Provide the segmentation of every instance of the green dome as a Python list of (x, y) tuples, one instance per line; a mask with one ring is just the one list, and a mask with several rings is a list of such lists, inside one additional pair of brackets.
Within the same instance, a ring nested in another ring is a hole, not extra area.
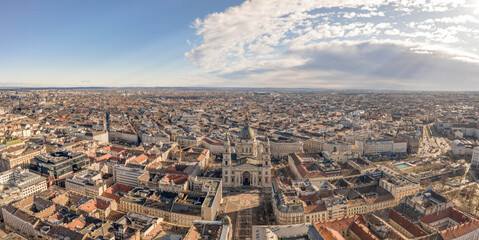
[(254, 140), (255, 137), (253, 129), (247, 124), (246, 124), (244, 128), (243, 127), (239, 133), (239, 138), (243, 140)]

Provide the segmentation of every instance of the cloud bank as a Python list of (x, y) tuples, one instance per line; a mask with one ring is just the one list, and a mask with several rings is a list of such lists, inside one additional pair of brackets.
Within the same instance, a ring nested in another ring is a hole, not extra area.
[(223, 12), (210, 14), (203, 19), (197, 19), (191, 26), (196, 29), (197, 39), (191, 41), (193, 48), (184, 54), (189, 63), (199, 69), (199, 74), (191, 77), (206, 85), (210, 86), (265, 87), (311, 87), (328, 88), (420, 90), (479, 90), (479, 15), (475, 14), (477, 10), (471, 2), (458, 0), (404, 0), (400, 1), (382, 0), (359, 1), (355, 0), (343, 1), (326, 0), (320, 1), (288, 0), (251, 0), (230, 8)]

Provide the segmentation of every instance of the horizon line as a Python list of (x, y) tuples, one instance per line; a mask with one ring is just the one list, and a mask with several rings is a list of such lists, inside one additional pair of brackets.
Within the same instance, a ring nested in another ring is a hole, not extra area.
[(295, 88), (289, 87), (221, 87), (199, 86), (188, 86), (164, 87), (160, 86), (148, 87), (138, 87), (133, 86), (119, 87), (90, 86), (81, 87), (14, 87), (0, 87), (0, 91), (9, 90), (97, 90), (134, 89), (221, 89), (244, 90), (308, 90), (335, 91), (361, 91), (384, 92), (455, 92), (474, 93), (479, 92), (479, 90), (416, 90), (412, 90), (382, 89), (365, 89), (343, 88), (332, 88), (310, 87), (299, 87)]

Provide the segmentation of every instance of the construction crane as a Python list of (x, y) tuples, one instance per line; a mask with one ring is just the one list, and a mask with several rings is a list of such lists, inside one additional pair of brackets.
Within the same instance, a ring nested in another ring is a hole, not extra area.
[(179, 163), (181, 163), (182, 157), (182, 151), (189, 148), (196, 147), (197, 147), (197, 144), (192, 144), (194, 145), (187, 146), (182, 148), (178, 146), (179, 148), (180, 154), (179, 159)]
[(50, 196), (52, 200), (54, 197), (54, 193), (52, 188), (52, 184), (57, 181), (65, 179), (76, 175), (76, 173), (71, 173), (73, 174), (66, 175), (62, 177), (54, 179), (53, 180), (51, 176), (48, 176), (48, 180), (47, 180), (49, 191), (50, 189)]

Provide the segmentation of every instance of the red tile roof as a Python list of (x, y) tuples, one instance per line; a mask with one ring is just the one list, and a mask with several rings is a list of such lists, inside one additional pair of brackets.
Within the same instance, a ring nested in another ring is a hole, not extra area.
[(322, 226), (318, 226), (317, 229), (321, 236), (326, 240), (344, 240), (344, 237), (337, 231), (327, 227)]
[(133, 160), (134, 162), (139, 164), (142, 163), (148, 159), (148, 156), (144, 155), (146, 154), (142, 154), (140, 155)]
[(464, 235), (472, 232), (473, 231), (479, 231), (479, 220), (475, 219), (472, 220), (472, 221), (449, 228), (442, 231), (440, 233), (444, 240), (456, 239)]
[(79, 207), (79, 209), (87, 212), (91, 213), (97, 209), (96, 206), (96, 205), (94, 200), (91, 200), (87, 202)]
[(99, 162), (107, 160), (111, 158), (113, 156), (109, 153), (107, 154), (106, 154), (97, 158), (96, 161), (97, 162)]
[(354, 221), (351, 226), (351, 231), (355, 234), (362, 240), (381, 240), (373, 234), (370, 230), (370, 229), (366, 227), (367, 226), (361, 223), (356, 223), (358, 222)]
[(473, 231), (479, 231), (479, 220), (472, 218), (460, 211), (452, 207), (446, 209), (433, 214), (427, 215), (419, 220), (427, 224), (430, 224), (445, 218), (449, 218), (459, 223), (458, 225), (448, 228), (444, 230), (440, 231), (441, 236), (446, 240), (454, 239), (469, 233)]
[(179, 175), (181, 176), (168, 174), (162, 179), (163, 182), (170, 183), (172, 182), (176, 184), (182, 184), (186, 182), (188, 178), (188, 176)]
[(74, 231), (79, 230), (77, 229), (82, 229), (84, 227), (85, 223), (84, 223), (78, 219), (74, 219), (74, 220), (70, 222), (70, 223), (66, 226), (70, 229)]
[(132, 187), (120, 184), (115, 184), (113, 185), (103, 192), (101, 196), (104, 197), (112, 199), (119, 203), (122, 196), (114, 194), (117, 193), (119, 191), (127, 193), (131, 191), (133, 189)]
[(372, 233), (366, 225), (364, 218), (360, 215), (353, 215), (345, 217), (333, 219), (325, 221), (314, 223), (315, 228), (322, 234), (324, 232), (328, 236), (324, 239), (328, 240), (345, 239), (343, 238), (339, 238), (337, 234), (333, 231), (340, 232), (350, 230), (357, 235), (360, 239), (365, 240), (381, 240), (377, 236)]
[(105, 210), (106, 209), (110, 206), (110, 202), (100, 198), (96, 198), (96, 207), (99, 209)]
[(458, 210), (452, 207), (451, 207), (444, 210), (426, 216), (420, 219), (420, 221), (425, 222), (423, 223), (429, 224), (434, 222), (448, 217), (454, 220), (459, 223), (464, 223), (473, 219), (470, 217)]
[(389, 214), (389, 218), (416, 237), (420, 237), (428, 234), (423, 230), (396, 211), (394, 209), (390, 209)]

